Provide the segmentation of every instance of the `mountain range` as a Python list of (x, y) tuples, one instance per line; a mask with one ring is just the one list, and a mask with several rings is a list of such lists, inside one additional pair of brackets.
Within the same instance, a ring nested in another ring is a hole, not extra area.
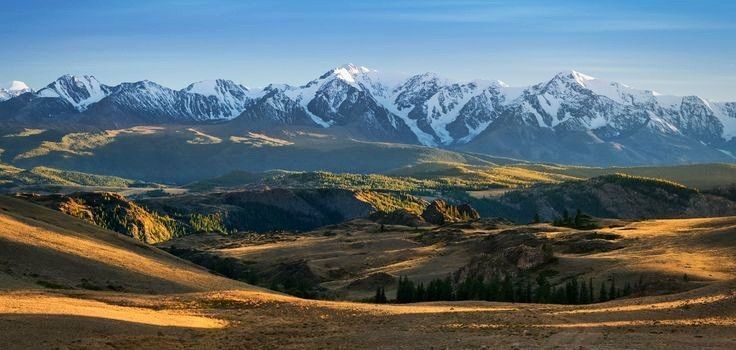
[(147, 80), (110, 86), (100, 83), (95, 77), (65, 75), (38, 91), (33, 91), (20, 81), (0, 90), (0, 125), (7, 127), (111, 128), (145, 124), (225, 124), (227, 130), (270, 130), (303, 127), (337, 131), (357, 140), (414, 144), (538, 161), (600, 165), (616, 165), (715, 162), (732, 162), (736, 160), (736, 102), (716, 102), (695, 96), (671, 96), (599, 79), (574, 71), (560, 72), (547, 81), (527, 87), (511, 87), (500, 81), (477, 80), (466, 82), (455, 82), (432, 73), (409, 76), (397, 76), (350, 64), (330, 70), (302, 86), (274, 84), (255, 89), (224, 79), (197, 82), (177, 91)]

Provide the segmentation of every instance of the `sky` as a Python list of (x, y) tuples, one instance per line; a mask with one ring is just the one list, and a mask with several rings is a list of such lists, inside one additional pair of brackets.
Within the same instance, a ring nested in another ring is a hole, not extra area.
[(0, 14), (0, 81), (21, 80), (37, 90), (63, 74), (90, 74), (107, 84), (148, 79), (178, 89), (201, 79), (227, 78), (254, 88), (274, 83), (303, 84), (336, 66), (351, 62), (381, 71), (409, 74), (431, 72), (459, 81), (477, 79), (501, 80), (513, 86), (525, 86), (550, 79), (556, 72), (573, 69), (603, 79), (621, 82), (637, 88), (652, 89), (666, 94), (697, 95), (715, 100), (736, 102), (736, 1), (693, 0), (541, 1), (510, 0), (488, 1), (456, 0), (288, 1), (178, 0), (74, 1), (4, 0)]

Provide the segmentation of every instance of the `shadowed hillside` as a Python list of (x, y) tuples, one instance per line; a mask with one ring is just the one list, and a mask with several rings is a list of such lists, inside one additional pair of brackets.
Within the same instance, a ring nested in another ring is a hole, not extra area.
[(617, 174), (602, 176), (582, 181), (571, 181), (558, 184), (539, 185), (526, 189), (509, 191), (499, 197), (479, 200), (468, 199), (483, 216), (501, 216), (521, 222), (531, 222), (537, 214), (541, 219), (550, 220), (561, 218), (566, 210), (570, 215), (579, 209), (586, 213), (600, 217), (631, 219), (723, 216), (736, 214), (736, 203), (724, 197), (703, 193), (676, 183), (664, 180)]

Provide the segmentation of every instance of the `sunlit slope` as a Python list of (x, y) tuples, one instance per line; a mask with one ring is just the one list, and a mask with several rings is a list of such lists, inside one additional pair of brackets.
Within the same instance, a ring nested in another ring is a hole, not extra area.
[(2, 287), (17, 288), (81, 289), (152, 293), (161, 293), (241, 288), (249, 288), (248, 285), (215, 276), (201, 268), (127, 237), (98, 227), (61, 213), (17, 199), (0, 196), (0, 258)]
[(627, 175), (660, 178), (676, 182), (693, 188), (704, 189), (736, 183), (736, 164), (715, 163), (711, 164), (703, 164), (660, 166), (620, 167), (601, 168), (593, 167), (583, 167), (559, 165), (525, 164), (520, 164), (515, 166), (544, 173), (564, 175), (581, 178), (587, 178), (618, 173), (622, 173)]
[(428, 180), (442, 181), (447, 185), (462, 187), (488, 187), (511, 188), (530, 185), (538, 183), (558, 183), (564, 181), (580, 179), (578, 177), (552, 172), (532, 170), (532, 166), (524, 167), (512, 165), (499, 166), (495, 165), (473, 165), (449, 162), (425, 162), (408, 166), (389, 172), (388, 175), (407, 177)]
[[(563, 256), (562, 263), (586, 273), (604, 263), (611, 269), (598, 271), (603, 275), (644, 268), (678, 276), (687, 271), (692, 279), (707, 280), (707, 286), (682, 293), (653, 297), (621, 299), (593, 305), (555, 305), (496, 303), (476, 301), (388, 305), (308, 300), (252, 291), (215, 291), (169, 295), (150, 295), (70, 290), (46, 291), (3, 291), (0, 295), (0, 347), (30, 349), (64, 348), (77, 349), (149, 348), (162, 349), (200, 348), (278, 348), (289, 349), (350, 347), (356, 349), (395, 348), (488, 348), (678, 349), (696, 348), (733, 349), (736, 345), (736, 283), (733, 279), (736, 219), (732, 218), (647, 221), (605, 230), (640, 244), (620, 250), (586, 256)], [(15, 208), (16, 202), (2, 197), (0, 201), (0, 237), (5, 241), (22, 239), (6, 228), (8, 223), (38, 240), (35, 244), (26, 243), (35, 251), (60, 239), (79, 239), (105, 251), (110, 258), (108, 271), (116, 269), (114, 261), (123, 253), (114, 250), (126, 248), (143, 259), (139, 263), (152, 267), (151, 274), (165, 274), (161, 278), (184, 284), (175, 274), (200, 275), (189, 266), (159, 253), (144, 252), (129, 239), (110, 240), (106, 231), (88, 229), (89, 225), (30, 205)], [(44, 254), (31, 251), (38, 264), (57, 273), (65, 273), (41, 260)], [(214, 288), (228, 285), (217, 277), (201, 277)], [(3, 264), (21, 257), (2, 251)], [(57, 245), (58, 249), (71, 250), (70, 245)], [(100, 253), (90, 252), (92, 259), (100, 259)], [(177, 271), (161, 269), (158, 264), (169, 266)], [(85, 233), (69, 233), (80, 226)]]

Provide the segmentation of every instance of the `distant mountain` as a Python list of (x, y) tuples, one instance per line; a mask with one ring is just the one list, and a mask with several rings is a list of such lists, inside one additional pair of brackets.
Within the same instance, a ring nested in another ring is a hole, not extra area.
[(36, 93), (36, 96), (43, 98), (59, 99), (67, 103), (79, 111), (84, 111), (90, 105), (99, 101), (109, 95), (112, 89), (108, 86), (101, 84), (94, 76), (80, 76), (64, 75)]
[(115, 124), (125, 124), (117, 123), (119, 118), (125, 118), (132, 121), (126, 124), (144, 123), (192, 123), (215, 120), (223, 120), (230, 119), (238, 115), (244, 110), (246, 102), (250, 99), (247, 88), (226, 80), (217, 80), (211, 83), (207, 82), (195, 83), (182, 90), (173, 90), (150, 81), (146, 81), (131, 83), (123, 83), (113, 88), (107, 96), (89, 108), (85, 113), (88, 118), (104, 118)]
[(4, 101), (18, 96), (24, 93), (33, 91), (24, 83), (20, 81), (12, 81), (6, 84), (0, 85), (0, 101)]
[(64, 76), (37, 92), (17, 94), (0, 103), (0, 123), (13, 126), (37, 126), (44, 123), (106, 127), (142, 124), (190, 124), (208, 122), (228, 123), (227, 129), (240, 131), (266, 128), (287, 129), (293, 126), (317, 127), (359, 140), (405, 143), (448, 148), (540, 161), (604, 165), (705, 162), (732, 162), (736, 160), (736, 103), (713, 102), (696, 96), (666, 96), (650, 90), (638, 90), (623, 84), (597, 79), (575, 71), (559, 72), (548, 81), (527, 87), (511, 87), (499, 81), (454, 82), (431, 73), (408, 76), (396, 76), (350, 64), (335, 68), (302, 86), (272, 84), (260, 89), (253, 89), (222, 79), (194, 83), (181, 90), (175, 90), (147, 81), (108, 86), (89, 76)]

